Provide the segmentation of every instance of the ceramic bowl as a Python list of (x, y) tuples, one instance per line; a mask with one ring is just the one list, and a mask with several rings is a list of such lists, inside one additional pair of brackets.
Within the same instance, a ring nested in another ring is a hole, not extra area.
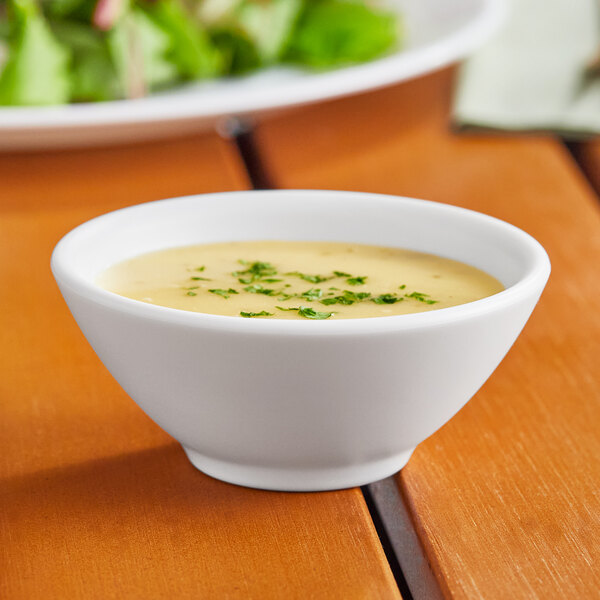
[[(336, 489), (366, 484), (394, 473), (406, 464), (416, 446), (449, 420), (480, 388), (511, 347), (533, 310), (549, 276), (550, 266), (546, 252), (532, 237), (513, 226), (480, 213), (428, 201), (371, 194), (328, 191), (251, 191), (193, 196), (138, 205), (104, 215), (75, 228), (58, 243), (52, 257), (52, 270), (71, 312), (96, 353), (121, 386), (150, 417), (181, 444), (193, 465), (211, 476), (237, 484), (259, 488), (296, 491)], [(460, 306), (407, 315), (334, 321), (248, 319), (188, 312), (135, 301), (104, 290), (95, 283), (98, 275), (113, 263), (144, 253), (174, 246), (251, 239), (338, 241), (401, 247), (445, 256), (478, 267), (499, 279), (507, 289), (498, 294)]]

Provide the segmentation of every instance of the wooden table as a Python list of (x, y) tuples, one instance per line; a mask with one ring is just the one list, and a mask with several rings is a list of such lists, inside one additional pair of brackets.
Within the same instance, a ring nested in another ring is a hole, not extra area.
[[(452, 72), (445, 71), (390, 89), (289, 112), (264, 121), (238, 140), (224, 140), (212, 134), (129, 147), (0, 156), (0, 387), (0, 599), (33, 599), (362, 598), (472, 598), (499, 599), (600, 598), (600, 322), (599, 303), (600, 225), (597, 192), (600, 188), (600, 146), (596, 143), (567, 148), (553, 137), (456, 135), (449, 128), (448, 113)], [(188, 462), (179, 446), (138, 409), (106, 372), (77, 329), (48, 271), (51, 249), (63, 234), (86, 219), (122, 206), (165, 197), (252, 187), (348, 189), (421, 197), (472, 208), (504, 219), (532, 233), (547, 248), (554, 268), (547, 290), (520, 339), (491, 379), (452, 421), (421, 445), (400, 475), (365, 488), (318, 494), (290, 494), (255, 491), (222, 483), (197, 472)]]

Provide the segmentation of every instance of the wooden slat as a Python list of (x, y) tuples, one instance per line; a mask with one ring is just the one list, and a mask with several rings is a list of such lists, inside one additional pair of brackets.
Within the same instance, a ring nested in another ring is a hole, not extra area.
[(255, 134), (263, 165), (273, 185), (289, 188), (326, 188), (371, 191), (426, 198), (479, 210), (510, 222), (533, 234), (548, 250), (553, 266), (550, 282), (536, 311), (513, 350), (482, 390), (451, 422), (420, 446), (397, 480), (421, 542), (445, 598), (523, 599), (600, 597), (600, 435), (600, 387), (599, 383), (600, 329), (599, 295), (600, 223), (597, 200), (568, 153), (555, 139), (539, 137), (453, 135), (447, 123), (453, 72), (446, 71), (392, 89), (309, 108), (265, 122)]
[(322, 494), (282, 494), (250, 490), (222, 483), (201, 474), (190, 465), (179, 446), (138, 409), (106, 372), (75, 325), (51, 277), (49, 263), (52, 247), (70, 228), (100, 213), (138, 202), (182, 194), (244, 188), (249, 184), (238, 154), (232, 146), (212, 136), (125, 148), (67, 152), (44, 155), (0, 155), (0, 441), (0, 597), (8, 600), (210, 598), (400, 598), (359, 490)]

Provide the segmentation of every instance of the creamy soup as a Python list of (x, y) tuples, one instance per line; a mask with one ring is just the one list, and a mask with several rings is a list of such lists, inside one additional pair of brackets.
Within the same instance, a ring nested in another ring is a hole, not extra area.
[(485, 272), (463, 263), (433, 255), (403, 249), (335, 242), (250, 241), (220, 243), (173, 248), (145, 254), (112, 266), (101, 275), (98, 282), (105, 289), (136, 300), (163, 306), (195, 312), (253, 318), (298, 319), (343, 319), (390, 316), (427, 311), (463, 304), (492, 295), (504, 289), (500, 282)]

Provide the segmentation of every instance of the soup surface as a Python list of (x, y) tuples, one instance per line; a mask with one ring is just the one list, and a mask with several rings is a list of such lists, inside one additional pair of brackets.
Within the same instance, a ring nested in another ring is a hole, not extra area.
[(99, 276), (98, 284), (108, 290), (129, 298), (173, 308), (204, 313), (254, 318), (299, 319), (344, 319), (388, 316), (434, 310), (466, 303), (497, 293), (504, 289), (500, 282), (483, 271), (462, 263), (433, 255), (395, 248), (333, 242), (259, 241), (242, 241), (172, 248), (145, 254), (112, 266)]

